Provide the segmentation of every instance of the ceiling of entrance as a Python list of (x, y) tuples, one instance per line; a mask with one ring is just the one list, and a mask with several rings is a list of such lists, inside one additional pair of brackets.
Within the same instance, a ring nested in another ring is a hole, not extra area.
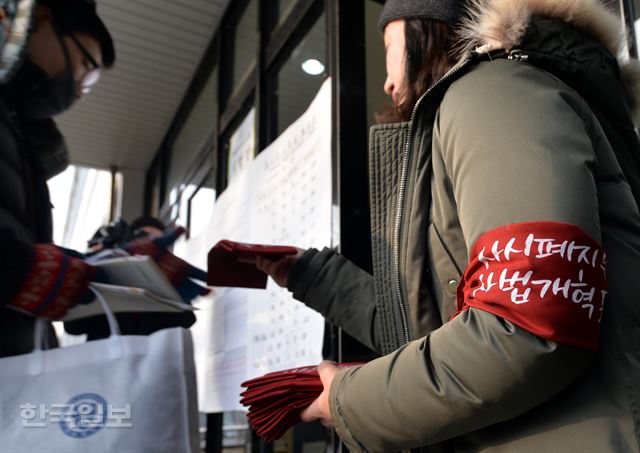
[(98, 0), (98, 12), (111, 32), (116, 46), (116, 65), (110, 70), (104, 72), (101, 80), (92, 93), (70, 111), (56, 119), (68, 143), (72, 163), (105, 168), (113, 167), (144, 170), (148, 167), (163, 139), (225, 10), (229, 0)]

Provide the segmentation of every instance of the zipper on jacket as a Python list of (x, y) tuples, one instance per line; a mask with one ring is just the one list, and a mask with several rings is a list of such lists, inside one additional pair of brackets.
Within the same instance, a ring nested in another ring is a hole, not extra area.
[(528, 55), (521, 50), (517, 49), (512, 49), (514, 50), (509, 51), (507, 55), (507, 59), (509, 60), (516, 61), (527, 61), (529, 57)]
[[(435, 89), (462, 69), (474, 58), (470, 58), (465, 61), (447, 73), (418, 98), (412, 110), (407, 135), (401, 171), (398, 194), (398, 201), (394, 229), (393, 255), (394, 261), (394, 287), (399, 305), (405, 344), (411, 340), (410, 336), (406, 306), (402, 296), (400, 268), (400, 245), (401, 227), (404, 215), (404, 203), (408, 174), (408, 169), (412, 153), (411, 138), (412, 140), (414, 122), (417, 110), (423, 99), (429, 95)], [(478, 54), (472, 53), (472, 57)]]

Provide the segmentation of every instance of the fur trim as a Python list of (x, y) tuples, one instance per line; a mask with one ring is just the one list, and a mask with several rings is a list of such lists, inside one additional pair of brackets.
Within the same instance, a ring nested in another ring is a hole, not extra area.
[(588, 32), (618, 58), (631, 98), (634, 122), (640, 125), (640, 63), (636, 60), (629, 60), (627, 52), (626, 37), (621, 19), (598, 0), (469, 0), (469, 17), (462, 22), (458, 31), (461, 43), (460, 50), (463, 55), (473, 50), (483, 53), (498, 49), (510, 50), (516, 48), (520, 43), (533, 14), (559, 19)]

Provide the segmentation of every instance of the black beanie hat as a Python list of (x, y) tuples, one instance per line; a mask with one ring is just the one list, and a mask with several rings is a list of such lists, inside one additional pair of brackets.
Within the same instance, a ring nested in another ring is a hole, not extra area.
[(452, 25), (456, 24), (463, 15), (465, 0), (387, 0), (384, 5), (378, 24), (379, 29), (382, 33), (386, 25), (393, 20), (404, 19), (432, 19), (441, 21)]
[(97, 14), (95, 0), (38, 0), (38, 4), (46, 6), (50, 8), (56, 20), (60, 23), (63, 28), (63, 32), (85, 33), (97, 40), (100, 45), (101, 49), (103, 64), (107, 69), (114, 64), (115, 58), (115, 53), (114, 44), (111, 36), (103, 22)]

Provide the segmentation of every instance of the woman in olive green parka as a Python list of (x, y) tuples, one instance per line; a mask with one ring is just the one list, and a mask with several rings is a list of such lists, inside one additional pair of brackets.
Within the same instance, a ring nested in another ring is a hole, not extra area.
[(407, 97), (393, 72), (404, 66), (393, 63), (399, 45), (404, 50), (407, 29), (418, 19), (458, 26), (453, 47), (462, 58), (411, 106), (410, 121), (373, 127), (370, 136), (370, 172), (374, 276), (370, 276), (332, 250), (308, 250), (294, 262), (261, 263), (262, 268), (287, 285), (296, 297), (384, 356), (365, 365), (338, 371), (326, 362), (320, 368), (326, 391), (302, 414), (306, 420), (317, 418), (333, 425), (349, 450), (378, 452), (423, 447), (426, 451), (485, 452), (640, 452), (640, 281), (639, 146), (633, 123), (635, 62), (615, 59), (625, 50), (621, 21), (595, 0), (518, 0), (430, 1), (389, 0), (381, 20), (387, 51), (387, 90), (398, 106)]

